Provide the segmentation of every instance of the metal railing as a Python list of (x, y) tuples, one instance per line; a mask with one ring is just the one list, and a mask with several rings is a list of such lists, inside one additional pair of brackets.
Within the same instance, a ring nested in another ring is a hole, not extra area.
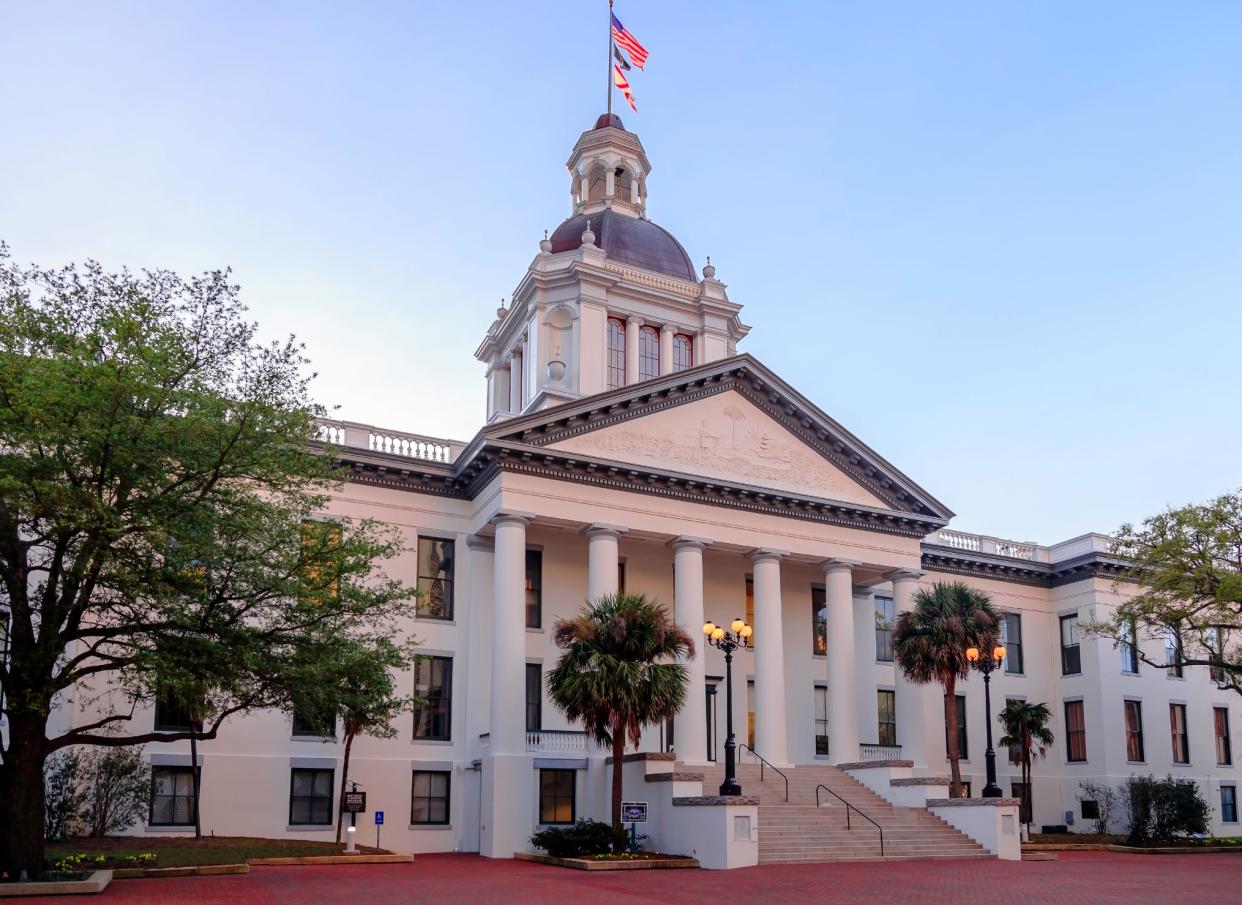
[(767, 761), (752, 748), (743, 743), (739, 747), (751, 753), (760, 763), (760, 774), (761, 784), (764, 780), (765, 772), (764, 774), (765, 766), (772, 769), (784, 780), (785, 790), (785, 800), (788, 804), (789, 798), (789, 781), (787, 775), (782, 771)]
[(879, 832), (881, 858), (885, 856), (884, 838), (883, 829), (876, 821), (838, 794), (823, 784), (818, 784), (816, 790), (816, 807), (820, 807), (820, 790), (825, 791), (839, 800), (846, 807), (847, 829), (852, 830), (850, 818), (850, 811), (855, 812), (873, 825)]

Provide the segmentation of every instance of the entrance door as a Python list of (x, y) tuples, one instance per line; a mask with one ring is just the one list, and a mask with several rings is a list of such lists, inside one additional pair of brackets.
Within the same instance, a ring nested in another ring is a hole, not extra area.
[(755, 742), (755, 683), (752, 679), (747, 681), (747, 744), (753, 753)]
[(706, 716), (706, 739), (707, 757), (709, 761), (715, 762), (717, 758), (717, 750), (716, 729), (717, 725), (716, 706), (719, 677), (707, 677), (705, 685), (706, 706), (705, 710)]

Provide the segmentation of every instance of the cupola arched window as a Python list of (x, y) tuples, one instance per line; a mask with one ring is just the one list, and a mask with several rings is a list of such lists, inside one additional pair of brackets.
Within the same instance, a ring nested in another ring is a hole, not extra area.
[(626, 359), (626, 328), (623, 320), (609, 317), (607, 323), (607, 385), (609, 389), (619, 388), (625, 385), (626, 379), (625, 369)]
[(651, 326), (645, 325), (640, 328), (639, 335), (639, 380), (643, 381), (659, 376), (660, 370), (660, 335), (658, 330)]
[(678, 333), (673, 336), (672, 349), (672, 371), (680, 371), (692, 367), (694, 363), (693, 358), (693, 340), (691, 336), (682, 333)]

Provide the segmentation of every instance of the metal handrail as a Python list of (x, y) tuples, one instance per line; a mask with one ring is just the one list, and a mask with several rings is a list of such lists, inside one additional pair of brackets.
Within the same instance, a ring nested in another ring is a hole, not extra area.
[(756, 758), (760, 761), (761, 771), (761, 782), (764, 782), (764, 769), (765, 765), (781, 776), (784, 781), (785, 787), (785, 800), (787, 804), (789, 800), (789, 781), (786, 774), (766, 760), (747, 744), (743, 743), (739, 747), (748, 751)]
[(881, 856), (885, 857), (884, 838), (883, 829), (877, 822), (841, 796), (823, 784), (818, 784), (816, 790), (816, 801), (817, 809), (820, 805), (820, 790), (825, 791), (832, 795), (844, 804), (847, 809), (847, 829), (852, 829), (850, 818), (850, 810), (855, 811), (879, 830)]

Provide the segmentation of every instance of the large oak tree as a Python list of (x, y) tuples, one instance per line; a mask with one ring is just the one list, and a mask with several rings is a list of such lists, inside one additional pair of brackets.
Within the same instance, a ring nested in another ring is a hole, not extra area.
[[(400, 550), (394, 537), (373, 522), (321, 519), (337, 479), (333, 459), (316, 445), (315, 419), (323, 413), (309, 398), (307, 361), (295, 339), (262, 345), (225, 271), (185, 279), (167, 271), (107, 273), (95, 262), (53, 270), (17, 266), (0, 244), (0, 605), (10, 620), (9, 654), (0, 667), (0, 686), (8, 728), (0, 765), (0, 870), (12, 877), (42, 869), (43, 762), (67, 746), (132, 744), (213, 739), (228, 716), (258, 708), (289, 706), (301, 678), (342, 672), (334, 657), (391, 633), (392, 620), (406, 610), (412, 591), (383, 573), (382, 563)], [(183, 731), (154, 732), (145, 705), (161, 698), (193, 707), (204, 722)], [(55, 708), (71, 702), (71, 720), (48, 722)]]

